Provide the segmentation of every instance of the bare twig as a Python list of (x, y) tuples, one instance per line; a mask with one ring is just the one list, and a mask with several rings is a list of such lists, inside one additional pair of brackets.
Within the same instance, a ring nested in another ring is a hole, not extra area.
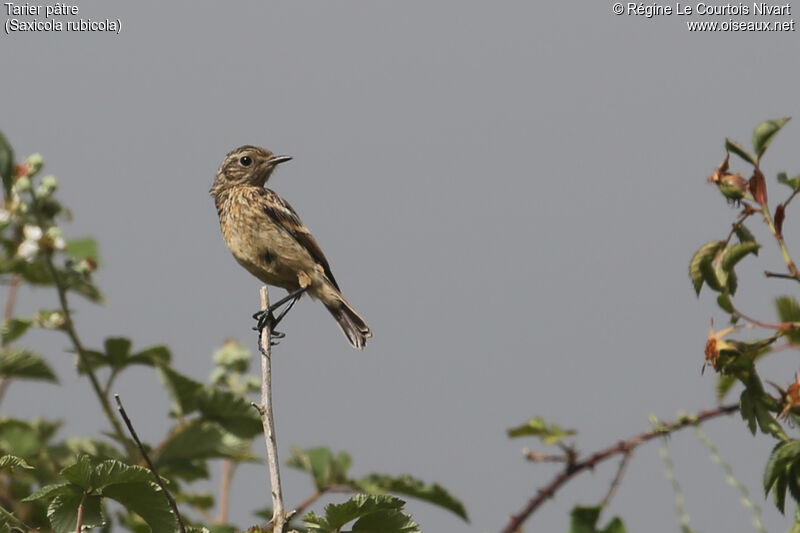
[[(280, 476), (276, 437), (275, 438), (274, 420), (271, 389), (271, 346), (272, 328), (271, 321), (267, 320), (265, 326), (259, 333), (259, 348), (263, 357), (261, 358), (262, 376), (261, 390), (262, 394), (261, 405), (252, 404), (258, 411), (261, 417), (264, 432), (270, 476), (271, 492), (273, 507), (273, 516), (272, 523), (274, 533), (283, 533), (288, 523), (288, 518), (284, 507)], [(269, 312), (269, 298), (267, 286), (263, 286), (260, 290), (261, 309), (265, 312)]]
[(618, 466), (617, 473), (612, 481), (606, 494), (601, 502), (600, 506), (604, 508), (609, 504), (615, 493), (624, 475), (628, 463), (632, 455), (632, 451), (629, 449), (622, 452), (623, 455)]
[(158, 485), (162, 490), (178, 523), (181, 533), (186, 533), (185, 527), (178, 509), (176, 501), (168, 490), (165, 483), (158, 473), (155, 467), (143, 446), (123, 406), (119, 395), (115, 395), (115, 400), (119, 411), (128, 429), (140, 452), (154, 476)]
[(738, 403), (703, 411), (693, 416), (684, 416), (671, 423), (665, 424), (655, 429), (644, 432), (631, 438), (594, 453), (582, 460), (567, 464), (565, 468), (531, 498), (522, 510), (511, 516), (509, 522), (501, 531), (505, 533), (513, 533), (519, 530), (522, 525), (548, 498), (552, 498), (559, 489), (567, 482), (582, 471), (593, 469), (596, 465), (610, 458), (620, 454), (630, 454), (632, 450), (641, 444), (657, 437), (669, 434), (685, 427), (698, 425), (708, 420), (733, 413), (739, 408)]

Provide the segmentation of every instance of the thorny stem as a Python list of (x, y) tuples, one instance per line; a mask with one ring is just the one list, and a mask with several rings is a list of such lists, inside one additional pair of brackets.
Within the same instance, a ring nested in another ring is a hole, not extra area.
[(84, 494), (78, 507), (77, 512), (76, 526), (75, 533), (81, 533), (83, 525), (83, 521), (84, 507), (86, 500), (86, 494)]
[(701, 411), (693, 416), (683, 416), (672, 422), (642, 433), (631, 438), (596, 452), (581, 460), (569, 464), (548, 483), (537, 492), (518, 513), (512, 515), (507, 525), (502, 529), (502, 533), (513, 533), (519, 531), (522, 525), (548, 498), (552, 498), (558, 490), (575, 476), (581, 472), (592, 469), (598, 464), (620, 454), (630, 454), (633, 449), (646, 442), (660, 436), (664, 436), (688, 426), (696, 426), (719, 416), (731, 414), (739, 408), (738, 403), (722, 406), (715, 409)]
[[(61, 310), (64, 316), (64, 323), (62, 327), (69, 337), (94, 390), (103, 411), (113, 428), (115, 435), (125, 448), (128, 455), (132, 460), (135, 456), (135, 449), (125, 437), (122, 427), (114, 414), (107, 395), (103, 391), (98, 379), (88, 360), (85, 349), (76, 331), (67, 299), (67, 289), (60, 274), (54, 264), (51, 251), (44, 254), (46, 267), (53, 279), (58, 295)], [(40, 227), (44, 228), (46, 224), (39, 211), (38, 201), (33, 186), (30, 190), (33, 211)]]

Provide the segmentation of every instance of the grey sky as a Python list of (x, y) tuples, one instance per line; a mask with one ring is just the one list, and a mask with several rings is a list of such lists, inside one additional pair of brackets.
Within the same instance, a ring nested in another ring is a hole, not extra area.
[[(211, 369), (210, 352), (229, 336), (256, 347), (249, 316), (257, 308), (259, 283), (236, 264), (223, 244), (208, 189), (223, 155), (240, 144), (256, 144), (296, 158), (277, 170), (269, 185), (290, 201), (320, 243), (345, 294), (373, 328), (375, 336), (362, 354), (352, 350), (320, 303), (302, 300), (282, 326), (288, 336), (275, 353), (277, 433), (284, 458), (290, 446), (326, 445), (352, 453), (355, 473), (407, 473), (443, 484), (466, 503), (472, 522), (467, 527), (449, 513), (412, 501), (408, 508), (426, 531), (496, 531), (556, 470), (524, 462), (519, 449), (535, 442), (509, 441), (503, 431), (537, 414), (579, 431), (579, 449), (589, 451), (646, 429), (651, 412), (664, 419), (713, 405), (714, 374), (699, 372), (710, 317), (723, 319), (708, 296), (695, 299), (685, 270), (697, 246), (726, 232), (733, 213), (704, 180), (722, 158), (725, 135), (747, 142), (760, 120), (798, 114), (797, 33), (690, 33), (679, 15), (651, 18), (612, 15), (612, 2), (457, 2), (80, 2), (80, 18), (122, 20), (122, 33), (31, 33), (0, 36), (3, 103), (0, 126), (20, 155), (40, 151), (61, 182), (61, 196), (76, 214), (68, 235), (94, 234), (100, 242), (103, 267), (96, 277), (110, 300), (105, 308), (77, 302), (77, 326), (89, 345), (98, 346), (107, 335), (126, 335), (140, 347), (164, 342), (172, 348), (177, 369), (204, 381)], [(669, 442), (694, 526), (703, 531), (743, 531), (751, 518), (689, 430)], [(12, 385), (2, 414), (71, 416), (65, 432), (95, 433), (106, 428), (88, 388), (75, 377), (64, 338), (40, 333), (29, 340), (44, 348), (60, 370), (62, 387)], [(632, 531), (677, 531), (672, 495), (654, 444), (638, 451), (604, 521), (619, 513)], [(750, 437), (737, 417), (704, 428), (765, 510), (767, 529), (780, 532), (790, 523), (761, 498), (760, 479), (770, 439)], [(151, 370), (134, 370), (116, 386), (144, 439), (156, 442), (167, 426), (168, 401)], [(529, 531), (564, 531), (572, 504), (599, 502), (615, 469), (608, 465), (566, 487), (529, 522)], [(243, 468), (235, 482), (233, 521), (244, 527), (254, 521), (248, 511), (267, 502), (265, 466)], [(771, 184), (777, 171), (797, 172), (798, 124), (791, 122), (770, 148), (764, 167)], [(759, 278), (738, 300), (751, 312), (771, 319), (771, 298), (789, 285), (761, 282), (756, 267), (739, 273)], [(287, 470), (284, 490), (290, 507), (309, 494), (310, 486), (301, 475)], [(798, 367), (789, 352), (769, 363), (774, 381), (785, 382)], [(23, 292), (20, 313), (51, 304), (52, 294)], [(765, 239), (763, 254), (781, 268), (774, 244)]]

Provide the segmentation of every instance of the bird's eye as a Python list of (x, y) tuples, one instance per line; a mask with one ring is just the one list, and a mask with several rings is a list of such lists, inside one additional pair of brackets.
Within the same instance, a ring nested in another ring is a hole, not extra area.
[(247, 167), (251, 165), (252, 163), (252, 159), (248, 156), (242, 156), (239, 161), (241, 165)]

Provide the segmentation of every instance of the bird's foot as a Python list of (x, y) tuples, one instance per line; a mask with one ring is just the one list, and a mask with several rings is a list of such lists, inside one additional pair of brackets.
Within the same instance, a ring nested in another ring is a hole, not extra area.
[[(251, 316), (258, 321), (253, 330), (260, 332), (269, 325), (271, 333), (271, 343), (273, 338), (280, 339), (285, 337), (285, 334), (274, 329), (280, 322), (297, 301), (309, 287), (304, 287), (292, 292), (272, 305), (267, 310), (260, 310)], [(289, 303), (276, 317), (273, 312), (278, 310), (282, 305)]]

